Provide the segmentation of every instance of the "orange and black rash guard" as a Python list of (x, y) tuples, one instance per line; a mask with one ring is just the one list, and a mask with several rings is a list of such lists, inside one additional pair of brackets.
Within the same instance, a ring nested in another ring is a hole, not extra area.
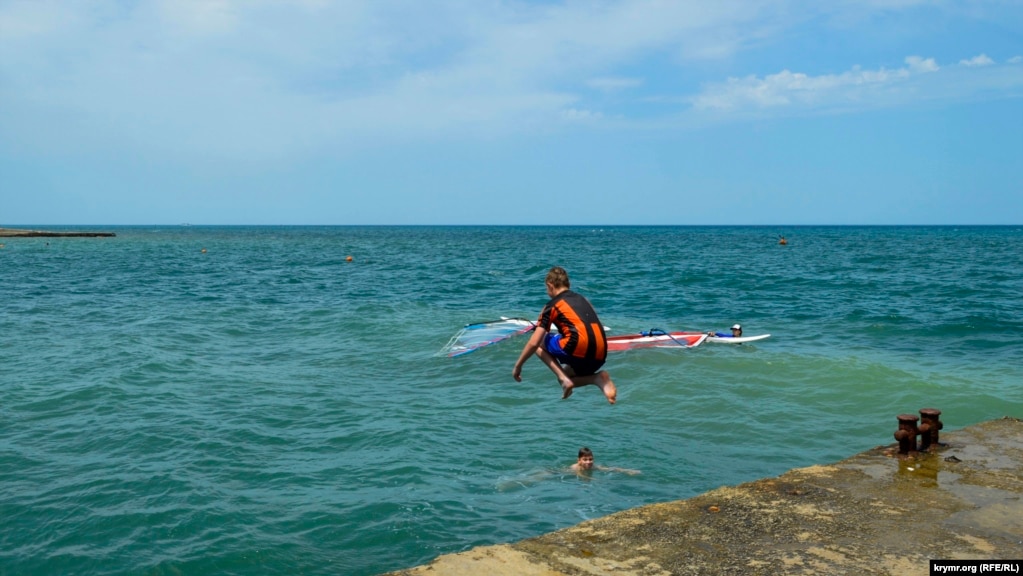
[(586, 298), (570, 290), (566, 290), (549, 301), (542, 311), (537, 324), (550, 332), (552, 323), (561, 335), (560, 344), (565, 353), (570, 356), (605, 361), (607, 349), (605, 332), (596, 312)]

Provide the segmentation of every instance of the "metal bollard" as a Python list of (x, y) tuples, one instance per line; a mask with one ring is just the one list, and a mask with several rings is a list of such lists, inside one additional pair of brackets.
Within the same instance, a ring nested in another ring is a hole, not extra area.
[(895, 439), (899, 442), (899, 454), (906, 454), (917, 451), (917, 445), (916, 438), (919, 433), (917, 425), (918, 417), (911, 414), (901, 414), (897, 416), (899, 423), (899, 428), (894, 434)]
[(920, 451), (925, 451), (932, 447), (939, 445), (939, 432), (943, 427), (943, 423), (938, 419), (942, 411), (932, 408), (924, 408), (919, 411), (921, 418), (921, 423), (919, 427), (919, 432), (921, 437), (920, 444)]

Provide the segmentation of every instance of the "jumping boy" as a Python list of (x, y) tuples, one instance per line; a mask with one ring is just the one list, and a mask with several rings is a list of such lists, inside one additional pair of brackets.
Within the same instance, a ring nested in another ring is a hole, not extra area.
[[(513, 369), (513, 378), (520, 383), (523, 363), (534, 353), (556, 375), (563, 390), (563, 399), (568, 398), (575, 388), (592, 384), (600, 388), (611, 405), (616, 402), (616, 388), (609, 374), (601, 369), (605, 361), (607, 350), (606, 336), (602, 325), (595, 311), (586, 298), (570, 290), (570, 282), (567, 272), (558, 265), (549, 270), (545, 280), (547, 293), (550, 299), (543, 309), (531, 338), (525, 345)], [(552, 324), (557, 330), (551, 330)]]

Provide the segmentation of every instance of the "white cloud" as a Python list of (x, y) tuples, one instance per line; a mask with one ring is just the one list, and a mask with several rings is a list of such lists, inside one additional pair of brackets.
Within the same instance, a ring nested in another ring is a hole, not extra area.
[[(813, 76), (786, 71), (761, 77), (730, 78), (724, 82), (706, 84), (700, 93), (688, 100), (697, 111), (740, 114), (758, 113), (768, 109), (813, 110), (836, 109), (851, 110), (895, 105), (913, 101), (968, 97), (972, 80), (978, 91), (990, 86), (1016, 87), (1017, 93), (1023, 83), (1023, 79), (1012, 80), (1008, 75), (999, 75), (995, 78), (978, 77), (974, 79), (957, 74), (946, 73), (934, 59), (917, 56), (905, 57), (905, 67), (897, 69), (864, 70), (857, 66), (841, 74)], [(985, 60), (979, 56), (969, 61), (968, 69), (979, 67)]]
[(904, 82), (915, 75), (938, 72), (939, 68), (934, 60), (912, 56), (905, 59), (907, 67), (891, 70), (882, 68), (877, 70), (864, 70), (857, 66), (844, 73), (812, 76), (787, 70), (762, 77), (729, 78), (726, 82), (709, 84), (690, 101), (695, 109), (733, 110), (738, 109), (761, 109), (792, 106), (811, 107), (865, 99), (869, 95)]
[(904, 60), (912, 72), (935, 72), (940, 69), (933, 58), (924, 59), (924, 58), (917, 56), (909, 56)]
[(65, 28), (69, 26), (73, 17), (73, 12), (61, 9), (59, 5), (29, 0), (0, 3), (0, 40), (9, 41), (44, 36)]
[[(369, 146), (377, 142), (539, 130), (567, 122), (626, 122), (632, 104), (685, 100), (697, 111), (812, 109), (891, 101), (895, 92), (910, 101), (918, 78), (946, 73), (932, 58), (908, 57), (903, 68), (850, 69), (838, 74), (809, 74), (792, 65), (776, 73), (709, 82), (693, 97), (693, 84), (743, 60), (741, 56), (761, 45), (784, 44), (788, 33), (819, 16), (834, 17), (911, 9), (925, 0), (873, 0), (866, 9), (858, 2), (817, 3), (800, 0), (698, 0), (682, 3), (660, 0), (607, 0), (559, 3), (384, 0), (160, 0), (138, 3), (104, 0), (81, 3), (58, 0), (0, 0), (0, 120), (6, 128), (0, 142), (38, 142), (40, 150), (62, 145), (90, 149), (97, 139), (185, 154), (245, 157), (284, 155), (296, 150)], [(983, 62), (983, 54), (957, 68), (975, 71), (1005, 68)], [(644, 117), (654, 122), (666, 106), (658, 104)], [(695, 79), (682, 86), (663, 81), (673, 76)]]
[(959, 64), (965, 66), (970, 67), (974, 67), (989, 66), (994, 64), (993, 60), (984, 54), (982, 54), (970, 59), (966, 60), (966, 59), (960, 61)]
[(167, 23), (187, 33), (210, 34), (222, 34), (235, 30), (239, 23), (239, 16), (235, 5), (229, 0), (162, 0), (157, 3), (158, 10)]
[[(422, 138), (468, 130), (527, 130), (558, 118), (599, 118), (599, 112), (580, 107), (564, 112), (578, 98), (567, 91), (588, 87), (608, 91), (641, 86), (639, 79), (605, 73), (668, 47), (711, 46), (715, 54), (733, 54), (742, 35), (722, 33), (766, 18), (762, 8), (746, 9), (740, 0), (684, 5), (656, 0), (610, 0), (594, 4), (467, 3), (457, 0), (441, 0), (428, 6), (402, 1), (326, 3), (316, 0), (297, 3), (280, 0), (161, 0), (153, 3), (127, 4), (112, 0), (76, 5), (53, 0), (0, 4), (0, 27), (33, 35), (33, 42), (13, 45), (14, 31), (0, 38), (0, 78), (7, 86), (0, 107), (35, 110), (42, 118), (50, 113), (74, 120), (57, 130), (61, 142), (90, 141), (100, 125), (111, 140), (172, 147), (250, 154), (259, 149), (281, 149), (316, 137), (333, 145), (393, 138)], [(79, 139), (70, 138), (77, 126)]]
[(572, 108), (570, 108), (563, 111), (562, 115), (567, 121), (574, 122), (590, 122), (601, 119), (603, 116), (601, 113), (588, 110), (583, 110)]

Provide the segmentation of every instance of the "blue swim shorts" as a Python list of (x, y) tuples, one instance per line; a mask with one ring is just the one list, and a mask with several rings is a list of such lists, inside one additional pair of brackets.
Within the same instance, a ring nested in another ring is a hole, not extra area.
[(546, 335), (545, 344), (545, 349), (553, 356), (560, 359), (568, 358), (568, 356), (560, 346), (560, 341), (563, 336), (559, 333), (550, 333)]
[(574, 357), (566, 354), (559, 344), (561, 337), (561, 333), (547, 334), (544, 346), (547, 351), (560, 363), (570, 366), (576, 376), (586, 376), (594, 374), (604, 365), (605, 361), (601, 360)]

